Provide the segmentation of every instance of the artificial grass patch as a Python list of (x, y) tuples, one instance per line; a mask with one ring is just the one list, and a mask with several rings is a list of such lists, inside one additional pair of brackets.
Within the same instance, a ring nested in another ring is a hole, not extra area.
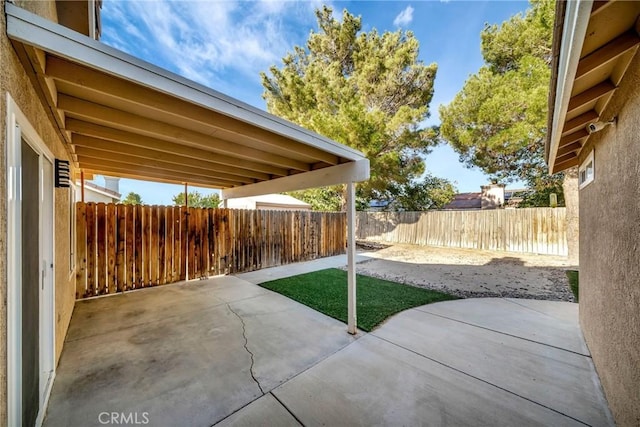
[(568, 278), (570, 287), (574, 295), (576, 302), (579, 302), (579, 272), (575, 270), (568, 270), (567, 269), (566, 274)]
[[(363, 330), (369, 332), (391, 315), (410, 308), (435, 302), (457, 299), (457, 297), (440, 292), (410, 286), (367, 276), (357, 275), (356, 290), (358, 327)], [(329, 316), (347, 323), (347, 272), (339, 269), (328, 269), (310, 273), (263, 283), (260, 286), (279, 293), (297, 301)]]

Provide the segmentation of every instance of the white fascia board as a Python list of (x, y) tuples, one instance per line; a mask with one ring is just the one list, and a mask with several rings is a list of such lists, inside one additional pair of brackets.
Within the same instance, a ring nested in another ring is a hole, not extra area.
[(221, 190), (221, 198), (222, 200), (244, 197), (248, 197), (281, 192), (301, 190), (306, 189), (369, 180), (370, 172), (369, 160), (366, 158), (355, 162), (351, 162), (336, 166), (328, 167), (321, 169), (248, 185)]
[(560, 48), (558, 67), (558, 76), (555, 95), (554, 112), (551, 133), (551, 144), (549, 154), (549, 171), (553, 170), (557, 151), (563, 128), (580, 57), (593, 5), (593, 0), (583, 0), (579, 1), (567, 1), (564, 19), (563, 32)]
[(7, 17), (7, 34), (10, 39), (38, 48), (54, 55), (105, 73), (178, 98), (271, 132), (340, 157), (355, 161), (365, 158), (361, 152), (320, 135), (209, 88), (127, 54), (60, 25), (38, 16), (7, 2), (5, 6)]

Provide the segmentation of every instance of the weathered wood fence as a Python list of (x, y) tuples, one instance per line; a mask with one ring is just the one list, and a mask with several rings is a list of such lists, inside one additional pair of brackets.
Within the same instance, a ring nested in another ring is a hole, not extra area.
[(214, 275), (243, 272), (344, 253), (346, 244), (346, 217), (344, 213), (189, 208), (169, 206), (139, 206), (97, 203), (77, 203), (76, 210), (77, 249), (76, 254), (76, 298), (82, 298), (165, 284), (183, 280)]
[(448, 247), (481, 249), (540, 254), (567, 255), (566, 216), (566, 208), (525, 208), (521, 209), (508, 209), (469, 211), (390, 212), (357, 212), (357, 239), (380, 242), (399, 243)]

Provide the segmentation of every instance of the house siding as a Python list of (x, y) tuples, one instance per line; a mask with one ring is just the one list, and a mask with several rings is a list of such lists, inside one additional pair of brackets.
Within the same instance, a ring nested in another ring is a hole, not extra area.
[(640, 54), (637, 54), (628, 69), (627, 74), (602, 117), (606, 120), (610, 119), (614, 112), (618, 112), (618, 122), (591, 136), (589, 143), (581, 152), (581, 163), (594, 148), (595, 180), (580, 191), (580, 323), (612, 412), (619, 426), (640, 426), (640, 213), (640, 107)]
[[(0, 224), (2, 228), (0, 242), (0, 315), (0, 425), (7, 425), (6, 392), (7, 388), (6, 373), (7, 327), (6, 323), (7, 313), (7, 248), (6, 243), (7, 221), (6, 142), (7, 109), (6, 96), (8, 92), (56, 158), (69, 160), (69, 155), (53, 124), (50, 120), (10, 42), (6, 35), (5, 0), (0, 0), (0, 62), (2, 69), (0, 77), (0, 156), (2, 160), (0, 168)], [(55, 227), (54, 245), (55, 258), (56, 364), (60, 355), (75, 301), (75, 275), (70, 270), (70, 238), (69, 234), (70, 216), (68, 189), (55, 189), (54, 207), (55, 215), (54, 221)], [(53, 21), (57, 21), (55, 1), (16, 1), (16, 5)]]

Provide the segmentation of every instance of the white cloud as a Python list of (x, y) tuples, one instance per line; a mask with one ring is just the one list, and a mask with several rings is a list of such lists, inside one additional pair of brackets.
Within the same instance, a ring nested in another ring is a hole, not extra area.
[(293, 50), (294, 44), (304, 42), (291, 34), (295, 26), (289, 25), (292, 19), (310, 28), (316, 20), (308, 2), (267, 0), (253, 1), (232, 0), (216, 1), (174, 1), (168, 0), (146, 1), (116, 1), (104, 2), (103, 16), (108, 15), (110, 24), (103, 33), (103, 41), (115, 47), (208, 86), (223, 90), (230, 73), (237, 81), (243, 76), (257, 82), (260, 71), (267, 71), (271, 65), (280, 63), (280, 59), (288, 52)]
[(413, 11), (414, 11), (413, 7), (409, 5), (394, 18), (393, 24), (398, 27), (405, 26), (406, 26), (412, 22), (413, 18)]

